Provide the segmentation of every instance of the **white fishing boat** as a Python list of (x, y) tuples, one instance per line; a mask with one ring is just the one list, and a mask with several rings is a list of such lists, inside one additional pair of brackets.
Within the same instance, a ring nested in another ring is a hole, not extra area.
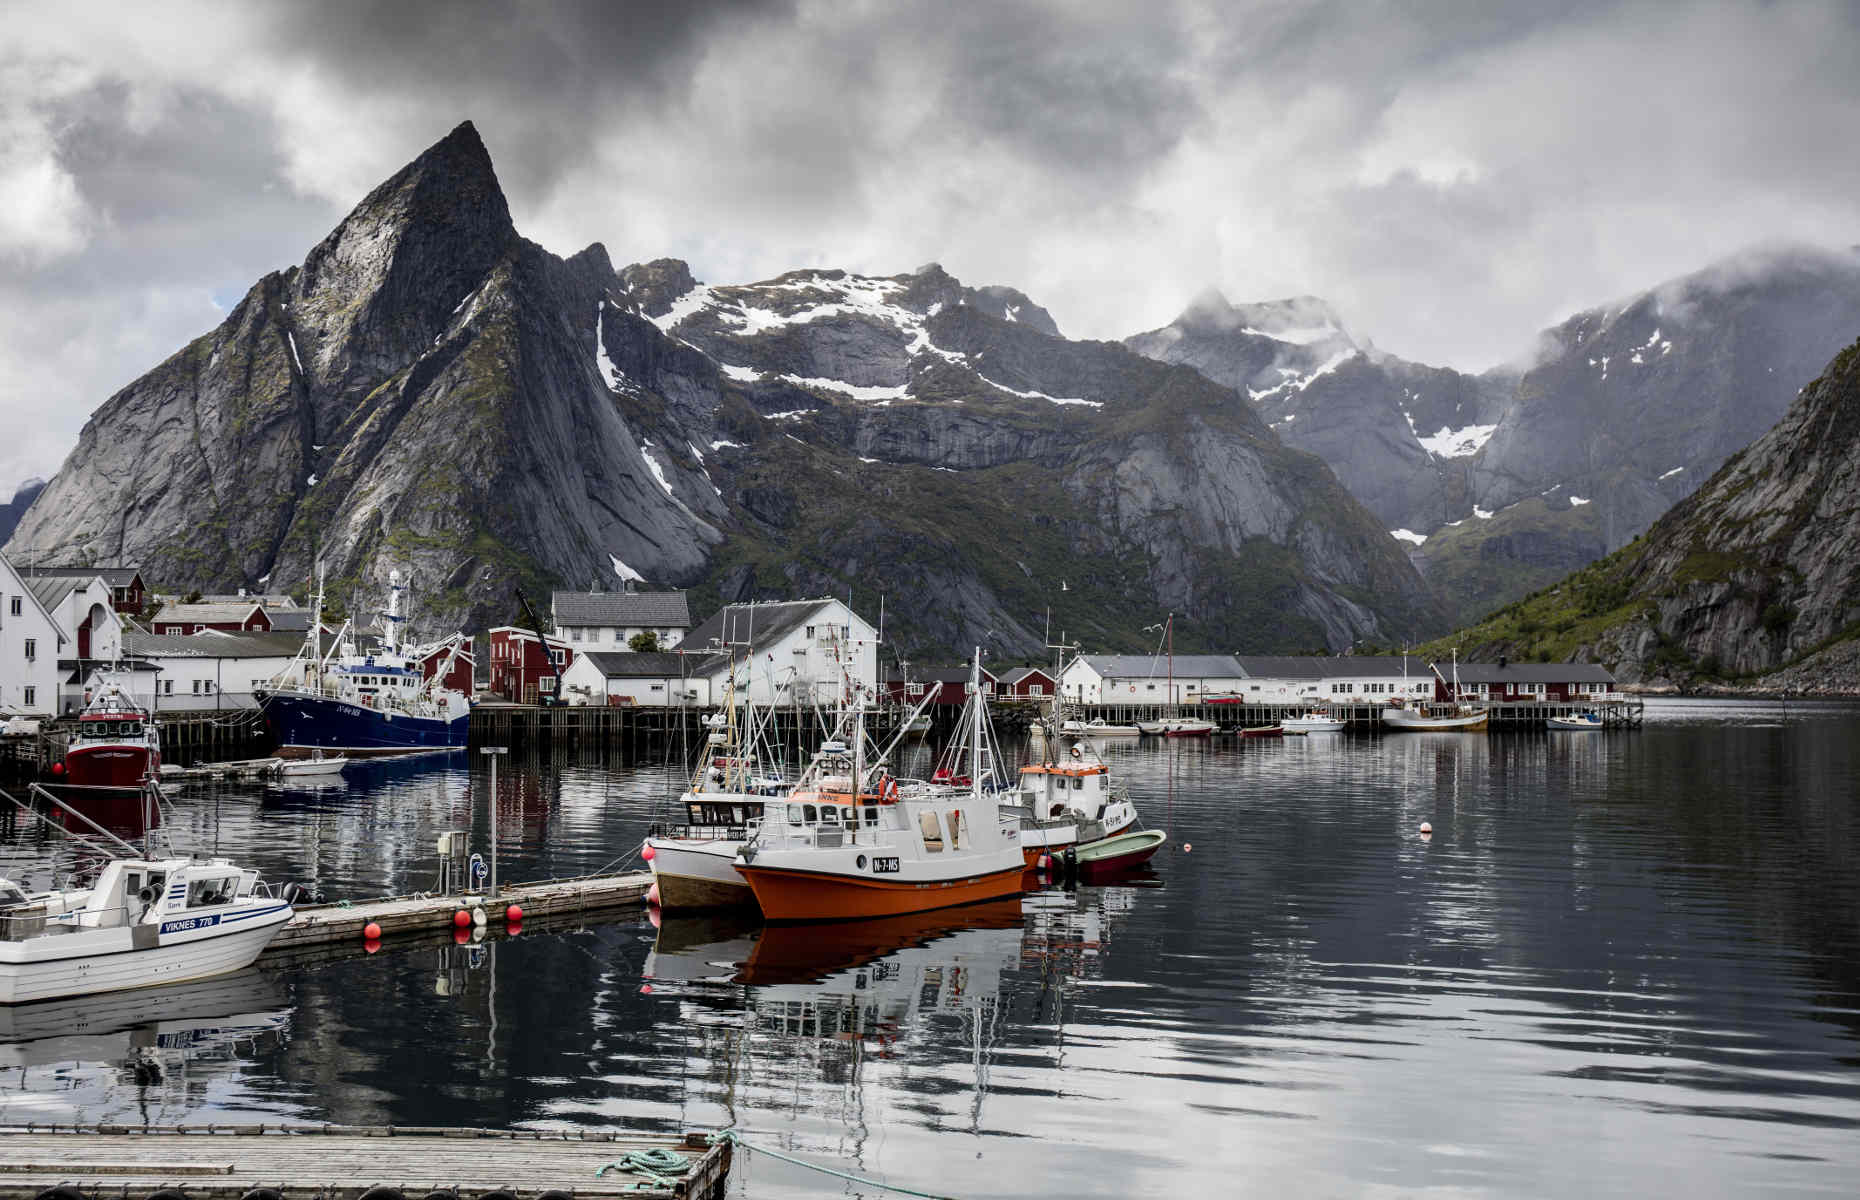
[[(1139, 736), (1141, 732), (1136, 724), (1116, 724), (1107, 722), (1102, 717), (1083, 722), (1075, 718), (1061, 722), (1060, 731), (1064, 736), (1098, 738), (1129, 737)], [(1036, 724), (1035, 729), (1042, 728)]]
[(1600, 715), (1590, 709), (1579, 713), (1548, 717), (1546, 723), (1548, 729), (1570, 731), (1597, 730), (1604, 728), (1604, 721)]
[(291, 903), (261, 891), (257, 872), (237, 868), (227, 859), (123, 858), (106, 863), (93, 886), (28, 894), (12, 881), (0, 880), (0, 1003), (11, 1004), (132, 989), (218, 976), (250, 966), (292, 915)]
[[(992, 795), (983, 793), (990, 765), (983, 760), (982, 706), (969, 705), (971, 759), (966, 783), (901, 783), (882, 777), (869, 783), (862, 761), (863, 695), (854, 698), (850, 769), (844, 774), (814, 774), (780, 805), (771, 805), (739, 856), (735, 867), (749, 884), (766, 918), (773, 921), (852, 919), (925, 911), (1018, 894), (1024, 863), (1015, 822), (1002, 818)], [(981, 695), (979, 649), (971, 670), (971, 697)]]
[[(759, 712), (746, 705), (739, 720), (733, 704), (726, 702), (724, 724), (710, 726), (707, 757), (678, 803), (677, 814), (671, 821), (653, 823), (642, 852), (654, 874), (658, 904), (663, 911), (755, 907), (754, 893), (736, 869), (736, 859), (765, 808), (814, 778), (843, 775), (853, 770), (853, 754), (846, 739), (864, 734), (841, 716), (841, 727), (826, 741), (796, 781), (786, 781), (761, 751), (772, 709)], [(886, 757), (909, 732), (907, 720), (888, 747), (861, 755), (867, 783), (883, 771)], [(926, 695), (912, 715), (920, 715), (934, 698)]]
[(1467, 732), (1487, 731), (1489, 724), (1489, 709), (1465, 703), (1461, 697), (1457, 674), (1457, 649), (1454, 650), (1452, 681), (1440, 672), (1436, 663), (1429, 662), (1430, 669), (1443, 686), (1448, 689), (1449, 701), (1431, 703), (1403, 700), (1392, 703), (1382, 713), (1383, 723), (1391, 729), (1404, 731)]
[(1137, 727), (1141, 734), (1168, 737), (1187, 737), (1208, 736), (1216, 731), (1217, 725), (1213, 722), (1197, 718), (1174, 717), (1138, 722)]
[(295, 777), (339, 774), (350, 760), (344, 755), (326, 756), (321, 749), (313, 749), (309, 758), (280, 761), (279, 773), (286, 777)]
[(1280, 726), (1285, 734), (1305, 734), (1341, 731), (1345, 726), (1345, 721), (1321, 710), (1312, 710), (1305, 713), (1281, 720)]

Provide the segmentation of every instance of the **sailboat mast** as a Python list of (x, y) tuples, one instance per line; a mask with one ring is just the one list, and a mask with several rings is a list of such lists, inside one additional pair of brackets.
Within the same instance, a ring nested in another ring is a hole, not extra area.
[(974, 650), (971, 677), (971, 705), (972, 709), (971, 732), (971, 787), (972, 797), (979, 801), (981, 794), (981, 781), (983, 714), (981, 684), (980, 650), (978, 645)]

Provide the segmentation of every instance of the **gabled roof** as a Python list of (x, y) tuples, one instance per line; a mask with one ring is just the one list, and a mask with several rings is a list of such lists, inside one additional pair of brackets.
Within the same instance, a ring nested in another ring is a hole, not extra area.
[(1233, 655), (1174, 655), (1172, 668), (1168, 655), (1153, 655), (1081, 655), (1081, 659), (1101, 677), (1122, 679), (1151, 678), (1164, 682), (1172, 674), (1177, 678), (1242, 678), (1245, 673)]
[(1054, 676), (1040, 667), (1034, 666), (1021, 666), (1005, 671), (998, 676), (998, 682), (1009, 685), (1017, 684), (1031, 675), (1037, 674), (1049, 681), (1054, 681)]
[(834, 602), (828, 598), (802, 601), (729, 605), (686, 634), (682, 644), (694, 648), (706, 647), (712, 644), (751, 643), (757, 646), (768, 646), (803, 624), (823, 607)]
[[(910, 682), (914, 684), (946, 683), (968, 683), (972, 669), (967, 665), (956, 667), (937, 667), (912, 670)], [(981, 669), (983, 680), (991, 682), (1000, 682), (1000, 677), (985, 666)], [(886, 680), (890, 683), (904, 683), (903, 675), (898, 671), (887, 672)]]
[[(1547, 683), (1614, 683), (1614, 675), (1601, 664), (1581, 663), (1509, 663), (1505, 665), (1461, 662), (1456, 670), (1461, 684)], [(1454, 669), (1451, 663), (1438, 663), (1439, 669), (1450, 681), (1453, 677)]]
[(728, 656), (720, 654), (686, 655), (670, 652), (620, 652), (595, 651), (582, 653), (578, 658), (588, 660), (605, 678), (699, 678), (718, 668), (727, 666)]
[(23, 579), (27, 589), (32, 592), (46, 610), (50, 611), (56, 608), (73, 592), (83, 587), (97, 576), (84, 577), (75, 575), (28, 575)]
[(265, 611), (273, 632), (291, 632), (300, 634), (307, 633), (310, 627), (312, 615), (310, 610), (295, 608), (266, 607)]
[(139, 568), (119, 566), (98, 566), (94, 567), (72, 566), (40, 566), (29, 569), (30, 576), (49, 576), (87, 578), (102, 578), (107, 585), (113, 588), (129, 586), (139, 577)]
[(123, 632), (123, 655), (145, 658), (193, 657), (198, 658), (292, 658), (304, 644), (304, 638), (299, 634), (212, 631), (187, 635), (170, 634), (156, 635), (130, 629)]
[[(1248, 678), (1312, 680), (1331, 678), (1400, 678), (1404, 675), (1403, 660), (1400, 656), (1364, 655), (1317, 656), (1267, 656), (1243, 655), (1237, 657)], [(1411, 678), (1432, 678), (1424, 659), (1410, 655), (1407, 660), (1406, 674)]]
[(268, 609), (279, 608), (296, 608), (300, 607), (293, 597), (286, 594), (252, 593), (242, 594), (203, 594), (200, 603), (237, 603), (247, 601), (258, 604)]
[[(33, 604), (51, 627), (58, 647), (62, 647), (69, 639), (53, 615), (39, 599), (29, 586), (24, 586), (25, 594), (30, 596)], [(0, 563), (24, 585), (25, 581), (11, 562), (4, 554), (0, 554)]]
[(555, 591), (550, 599), (557, 628), (565, 626), (664, 627), (684, 629), (691, 625), (686, 593), (681, 591), (665, 592), (581, 592)]
[(253, 601), (244, 600), (230, 603), (220, 603), (170, 604), (165, 606), (151, 619), (151, 623), (215, 624), (220, 623), (242, 623), (262, 607)]

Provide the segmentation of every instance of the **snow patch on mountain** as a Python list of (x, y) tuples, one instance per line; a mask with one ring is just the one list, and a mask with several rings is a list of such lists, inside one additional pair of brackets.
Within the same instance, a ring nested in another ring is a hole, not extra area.
[(1391, 536), (1398, 540), (1410, 543), (1416, 546), (1421, 546), (1428, 540), (1428, 536), (1405, 529), (1396, 529), (1389, 531)]
[(857, 385), (834, 379), (801, 377), (791, 374), (784, 374), (779, 378), (796, 386), (837, 391), (861, 400), (883, 400), (908, 398), (908, 386), (879, 386)]
[[(1486, 444), (1496, 431), (1497, 424), (1467, 426), (1457, 430), (1443, 427), (1433, 435), (1422, 437), (1417, 435), (1417, 439), (1425, 450), (1435, 458), (1445, 459), (1471, 456)], [(1410, 428), (1414, 428), (1410, 417)]]

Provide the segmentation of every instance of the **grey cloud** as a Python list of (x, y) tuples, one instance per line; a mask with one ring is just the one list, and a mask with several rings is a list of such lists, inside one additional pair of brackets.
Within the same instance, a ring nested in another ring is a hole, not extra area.
[(154, 62), (128, 52), (189, 12), (122, 10), (128, 41), (29, 32), (0, 55), (0, 87), (14, 86), (9, 62), (54, 63), (88, 52), (96, 83), (53, 96), (61, 166), (78, 182), (87, 247), (49, 252), (0, 281), (0, 493), (70, 442), (85, 411), (217, 319), (205, 297), (240, 292), (266, 271), (297, 261), (368, 188), (466, 117), (480, 127), (524, 232), (565, 253), (601, 239), (620, 260), (679, 255), (719, 283), (815, 264), (894, 272), (934, 258), (971, 283), (1021, 287), (1072, 336), (1114, 337), (1163, 324), (1210, 285), (1239, 302), (1309, 294), (1328, 300), (1356, 332), (1395, 354), (1475, 368), (1515, 356), (1569, 312), (1637, 291), (1770, 237), (1845, 245), (1860, 239), (1860, 160), (1841, 151), (1860, 118), (1860, 37), (1852, 4), (1412, 3), (894, 4), (347, 3), (195, 9), (198, 32)]

